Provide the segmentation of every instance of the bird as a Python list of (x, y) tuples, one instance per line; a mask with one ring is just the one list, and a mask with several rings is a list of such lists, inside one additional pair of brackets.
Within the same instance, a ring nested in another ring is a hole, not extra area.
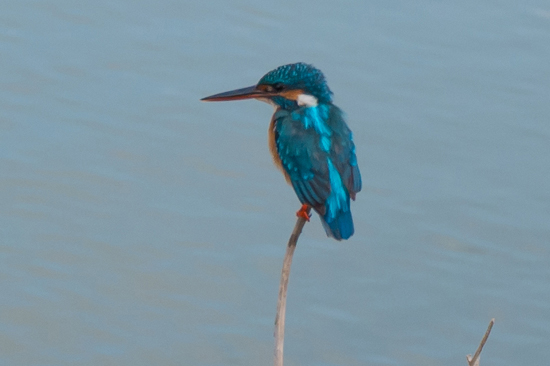
[(310, 207), (319, 215), (327, 236), (339, 240), (350, 238), (354, 233), (354, 226), (349, 201), (355, 199), (362, 186), (361, 174), (357, 162), (356, 151), (352, 133), (345, 121), (343, 111), (333, 104), (333, 93), (329, 88), (323, 73), (312, 65), (299, 62), (280, 66), (264, 75), (256, 85), (212, 95), (201, 99), (203, 101), (228, 101), (254, 99), (269, 103), (275, 108), (268, 130), (268, 144), (274, 163), (282, 172), (286, 180), (293, 188), (302, 205), (295, 215), (310, 221)]

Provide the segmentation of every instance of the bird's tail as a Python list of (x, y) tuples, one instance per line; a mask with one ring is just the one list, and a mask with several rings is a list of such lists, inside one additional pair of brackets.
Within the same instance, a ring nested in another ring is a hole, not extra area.
[(327, 236), (335, 238), (337, 240), (347, 239), (354, 234), (354, 227), (351, 212), (348, 207), (348, 211), (340, 211), (334, 218), (326, 217), (329, 215), (321, 216), (321, 221), (326, 232)]

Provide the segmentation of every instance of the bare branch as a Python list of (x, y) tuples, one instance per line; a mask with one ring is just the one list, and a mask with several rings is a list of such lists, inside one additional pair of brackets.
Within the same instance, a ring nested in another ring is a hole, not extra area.
[[(274, 336), (275, 340), (274, 361), (274, 366), (283, 366), (284, 329), (285, 325), (286, 302), (288, 282), (289, 278), (293, 255), (299, 237), (306, 222), (306, 220), (302, 217), (298, 217), (296, 224), (288, 242), (283, 264), (280, 283), (276, 317), (275, 320), (275, 327)], [(307, 209), (308, 216), (311, 209)]]
[(486, 331), (476, 351), (473, 357), (471, 355), (467, 355), (467, 359), (468, 363), (469, 366), (479, 366), (479, 357), (482, 350), (488, 338), (494, 324), (495, 319), (493, 317), (490, 322)]

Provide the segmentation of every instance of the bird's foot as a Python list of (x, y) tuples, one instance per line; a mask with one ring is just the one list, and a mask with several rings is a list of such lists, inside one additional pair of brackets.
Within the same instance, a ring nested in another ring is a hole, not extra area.
[(303, 204), (300, 209), (296, 212), (296, 216), (299, 217), (303, 218), (307, 221), (309, 222), (310, 220), (309, 210), (309, 206), (305, 204)]

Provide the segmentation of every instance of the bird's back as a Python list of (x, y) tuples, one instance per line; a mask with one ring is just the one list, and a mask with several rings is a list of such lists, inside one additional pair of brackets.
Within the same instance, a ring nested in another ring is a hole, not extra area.
[(357, 163), (352, 135), (344, 120), (340, 109), (329, 102), (313, 106), (305, 106), (292, 110), (278, 109), (274, 115), (270, 127), (270, 146), (275, 162), (283, 171), (287, 180), (293, 187), (300, 201), (312, 207), (320, 215), (327, 234), (339, 240), (348, 238), (353, 234), (354, 230), (350, 207), (350, 198), (355, 199), (355, 194), (361, 190), (361, 179)]

